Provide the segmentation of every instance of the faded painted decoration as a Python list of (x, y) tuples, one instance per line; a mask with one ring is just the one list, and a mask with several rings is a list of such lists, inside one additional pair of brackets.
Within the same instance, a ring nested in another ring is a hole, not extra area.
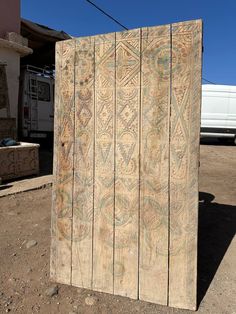
[(122, 32), (75, 39), (57, 43), (56, 56), (56, 85), (55, 138), (51, 262), (51, 278), (58, 282), (176, 307), (191, 309), (196, 309), (197, 247), (198, 191), (199, 134), (200, 126), (202, 25), (199, 20), (156, 27), (149, 27)]

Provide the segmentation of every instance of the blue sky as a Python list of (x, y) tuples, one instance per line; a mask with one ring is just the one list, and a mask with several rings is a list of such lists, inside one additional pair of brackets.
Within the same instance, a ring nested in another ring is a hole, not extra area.
[[(146, 26), (158, 25), (187, 20), (202, 18), (204, 23), (204, 36), (203, 77), (218, 84), (223, 84), (236, 85), (236, 0), (227, 0), (223, 1), (217, 0), (142, 0), (92, 0), (99, 6), (113, 16), (129, 29)], [(42, 0), (38, 1), (26, 0), (21, 0), (21, 13), (22, 17), (58, 30), (62, 30), (74, 36), (84, 36), (123, 30), (122, 28), (102, 14), (84, 0)]]

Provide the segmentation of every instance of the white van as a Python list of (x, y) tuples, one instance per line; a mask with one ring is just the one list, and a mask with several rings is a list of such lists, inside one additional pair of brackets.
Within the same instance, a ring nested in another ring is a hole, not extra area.
[(54, 103), (54, 76), (53, 72), (43, 69), (34, 67), (28, 65), (21, 70), (20, 84), (19, 109), (19, 124), (20, 136), (27, 139), (31, 138), (47, 138), (52, 139), (53, 137)]
[(202, 86), (202, 99), (201, 122), (201, 137), (215, 137), (223, 139), (224, 138), (233, 138), (236, 144), (236, 86), (220, 85), (213, 85), (207, 84)]

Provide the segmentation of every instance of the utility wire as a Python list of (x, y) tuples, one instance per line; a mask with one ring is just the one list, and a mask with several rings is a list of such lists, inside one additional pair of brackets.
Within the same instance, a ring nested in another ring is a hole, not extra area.
[(202, 80), (211, 84), (212, 84), (216, 85), (217, 84), (213, 82), (206, 79), (202, 77)]
[(127, 30), (128, 30), (128, 28), (120, 23), (119, 21), (114, 18), (109, 14), (107, 13), (102, 9), (96, 5), (96, 4), (89, 0), (84, 0), (86, 1), (93, 6), (98, 10), (101, 12), (116, 23), (123, 28)]
[[(113, 21), (120, 26), (125, 29), (128, 30), (128, 28), (122, 24), (117, 20), (114, 18), (109, 14), (102, 9), (94, 3), (93, 2), (89, 0), (84, 0), (93, 6), (102, 13)], [(204, 78), (202, 78), (202, 80), (211, 84), (212, 84), (216, 85), (217, 84)]]

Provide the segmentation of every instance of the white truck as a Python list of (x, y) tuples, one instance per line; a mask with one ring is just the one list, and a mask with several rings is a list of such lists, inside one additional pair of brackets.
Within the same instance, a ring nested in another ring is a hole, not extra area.
[(203, 84), (202, 87), (202, 99), (201, 122), (201, 137), (216, 137), (222, 140), (232, 138), (236, 145), (236, 86)]
[(21, 71), (20, 82), (19, 105), (19, 125), (20, 137), (24, 139), (38, 139), (47, 139), (52, 140), (53, 136), (54, 101), (54, 72), (47, 70), (27, 65)]

